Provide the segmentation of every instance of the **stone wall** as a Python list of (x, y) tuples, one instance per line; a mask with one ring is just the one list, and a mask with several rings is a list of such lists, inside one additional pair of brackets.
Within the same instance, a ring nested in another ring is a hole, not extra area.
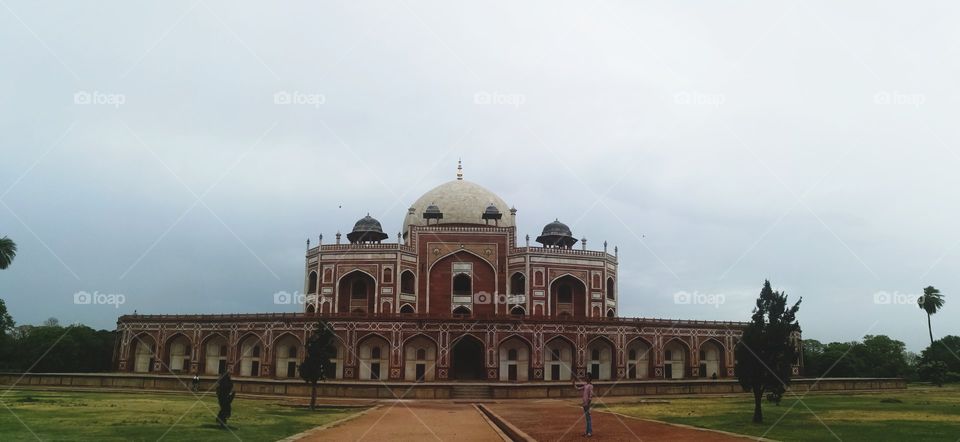
[[(381, 399), (403, 398), (436, 399), (449, 399), (457, 386), (483, 386), (488, 389), (490, 397), (500, 399), (577, 397), (579, 393), (564, 382), (536, 382), (512, 384), (496, 383), (452, 383), (356, 382), (339, 381), (322, 383), (318, 391), (318, 396)], [(0, 385), (22, 388), (38, 387), (47, 388), (159, 390), (180, 391), (189, 389), (191, 378), (168, 375), (142, 375), (122, 373), (101, 374), (0, 374)], [(734, 379), (720, 380), (644, 381), (595, 382), (597, 396), (640, 396), (663, 395), (732, 394), (744, 393)], [(893, 390), (906, 388), (906, 381), (898, 378), (835, 378), (815, 379), (801, 378), (793, 380), (793, 389), (800, 394), (809, 390), (823, 392)], [(237, 393), (309, 397), (310, 389), (303, 381), (247, 378), (233, 378)], [(203, 391), (214, 389), (215, 377), (203, 376), (199, 387)]]

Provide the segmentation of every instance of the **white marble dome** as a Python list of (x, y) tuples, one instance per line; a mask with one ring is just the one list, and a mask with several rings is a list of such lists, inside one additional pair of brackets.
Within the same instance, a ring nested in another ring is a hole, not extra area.
[(470, 224), (485, 225), (484, 219), (480, 218), (489, 205), (493, 204), (503, 215), (497, 225), (502, 226), (514, 226), (514, 217), (510, 215), (510, 208), (505, 201), (492, 192), (477, 184), (461, 179), (457, 179), (440, 185), (425, 193), (411, 206), (413, 213), (408, 213), (403, 222), (403, 229), (405, 236), (409, 225), (425, 226), (427, 222), (422, 216), (427, 207), (432, 204), (438, 206), (443, 215), (437, 224)]

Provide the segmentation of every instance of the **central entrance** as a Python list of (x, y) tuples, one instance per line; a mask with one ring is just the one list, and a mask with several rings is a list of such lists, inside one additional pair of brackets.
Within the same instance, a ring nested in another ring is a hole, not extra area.
[(484, 351), (482, 343), (477, 339), (469, 335), (460, 336), (455, 342), (452, 350), (451, 369), (452, 379), (457, 380), (481, 380), (485, 379), (484, 372)]

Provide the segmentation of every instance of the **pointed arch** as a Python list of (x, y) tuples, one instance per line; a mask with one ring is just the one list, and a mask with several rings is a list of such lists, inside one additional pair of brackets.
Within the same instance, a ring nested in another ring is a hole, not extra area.
[(647, 339), (641, 336), (637, 336), (627, 342), (626, 351), (624, 355), (627, 369), (626, 376), (629, 379), (642, 379), (649, 378), (654, 371), (655, 356), (653, 344)]
[(179, 331), (170, 335), (165, 341), (163, 347), (164, 356), (162, 360), (166, 371), (173, 373), (180, 373), (190, 371), (190, 363), (193, 351), (193, 344), (191, 339), (185, 334)]
[(668, 379), (684, 379), (688, 374), (687, 368), (690, 363), (691, 357), (691, 345), (679, 337), (673, 337), (665, 341), (661, 350), (661, 355), (664, 366), (664, 377)]
[(235, 369), (237, 375), (242, 376), (260, 376), (263, 362), (267, 360), (267, 354), (268, 344), (261, 334), (251, 331), (240, 336), (235, 345), (237, 351), (235, 359), (238, 363)]
[(727, 348), (721, 341), (713, 337), (709, 337), (700, 343), (697, 360), (699, 364), (699, 376), (706, 378), (717, 378), (726, 377), (726, 362)]
[(155, 360), (157, 351), (157, 341), (149, 332), (142, 332), (134, 335), (131, 341), (132, 360), (131, 371), (143, 373), (154, 371)]
[(507, 340), (512, 338), (516, 338), (521, 340), (528, 346), (532, 349), (533, 345), (530, 340), (518, 333), (510, 333), (510, 334), (500, 339), (497, 343), (498, 346)]
[(509, 293), (515, 295), (526, 295), (526, 278), (525, 274), (521, 271), (513, 271), (510, 276), (510, 286)]
[(545, 340), (544, 347), (542, 352), (545, 381), (569, 381), (574, 368), (576, 347), (572, 340), (563, 335), (555, 335)]
[(561, 334), (558, 334), (548, 338), (544, 341), (545, 345), (548, 344), (553, 341), (559, 339), (565, 341), (567, 344), (575, 347), (574, 341), (566, 336)]
[(600, 380), (608, 380), (613, 379), (613, 368), (615, 365), (615, 351), (616, 347), (610, 339), (603, 335), (599, 335), (589, 340), (586, 346), (586, 351), (587, 371), (591, 374), (593, 379)]
[[(473, 303), (470, 295), (480, 292), (494, 293), (500, 291), (500, 272), (495, 264), (478, 253), (467, 249), (458, 249), (444, 254), (428, 265), (426, 272), (426, 283), (420, 280), (419, 285), (426, 287), (425, 299), (427, 304), (420, 311), (448, 314), (458, 305), (466, 305), (473, 313), (486, 314), (494, 314), (499, 306), (493, 303)], [(472, 269), (469, 273), (471, 292), (459, 297), (459, 302), (454, 302), (453, 285), (453, 279), (463, 272), (453, 271), (456, 262), (467, 263), (472, 263)]]
[(379, 289), (379, 281), (375, 275), (363, 269), (355, 268), (338, 277), (336, 281), (336, 312), (363, 313), (368, 314), (375, 313), (377, 293)]
[(436, 265), (445, 259), (451, 256), (455, 255), (459, 253), (466, 253), (474, 256), (478, 258), (482, 261), (486, 263), (496, 273), (496, 266), (486, 258), (475, 252), (471, 250), (463, 248), (465, 249), (458, 249), (440, 256), (435, 259), (427, 268), (428, 275)]
[(418, 332), (413, 334), (402, 340), (401, 345), (404, 345), (409, 341), (415, 338), (419, 337), (423, 337), (429, 340), (435, 344), (433, 345), (438, 345), (437, 340), (432, 337), (429, 335), (422, 332)]
[(524, 382), (529, 381), (530, 375), (531, 360), (533, 347), (529, 341), (518, 334), (511, 334), (498, 342), (497, 349), (499, 360), (499, 381)]
[(317, 292), (318, 282), (318, 274), (316, 270), (311, 270), (308, 277), (307, 294), (314, 294)]
[(357, 339), (356, 354), (359, 360), (359, 380), (377, 380), (386, 379), (389, 372), (391, 356), (391, 341), (381, 334), (377, 332), (370, 332)]
[(588, 285), (583, 279), (568, 272), (566, 272), (550, 280), (547, 286), (548, 292), (548, 298), (551, 315), (555, 317), (563, 316), (566, 314), (575, 318), (583, 318), (588, 316), (588, 297), (587, 295)]
[(400, 293), (411, 294), (416, 294), (417, 281), (415, 272), (409, 269), (403, 269), (400, 274)]
[(486, 379), (486, 372), (485, 374), (487, 349), (483, 339), (479, 338), (471, 333), (466, 332), (451, 338), (450, 345), (450, 370), (451, 378), (455, 380), (479, 380)]
[(271, 345), (274, 362), (274, 373), (276, 378), (292, 378), (297, 376), (297, 368), (303, 356), (303, 344), (299, 337), (290, 332), (282, 332), (273, 341)]
[(223, 333), (214, 331), (209, 333), (201, 339), (200, 343), (199, 352), (200, 372), (209, 375), (216, 375), (226, 373), (228, 369), (228, 360), (230, 353), (229, 339)]
[(402, 343), (404, 380), (416, 382), (430, 381), (435, 379), (437, 351), (439, 347), (434, 339), (428, 335), (423, 333), (417, 333), (404, 339)]

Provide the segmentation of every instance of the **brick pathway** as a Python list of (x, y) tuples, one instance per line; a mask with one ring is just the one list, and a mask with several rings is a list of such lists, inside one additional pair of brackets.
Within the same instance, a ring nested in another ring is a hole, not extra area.
[(507, 401), (485, 405), (491, 410), (533, 438), (542, 441), (588, 441), (601, 440), (610, 441), (633, 440), (656, 441), (737, 441), (742, 442), (747, 439), (721, 433), (682, 427), (630, 418), (596, 410), (592, 410), (593, 438), (582, 437), (585, 427), (582, 411), (573, 401), (544, 399), (540, 400)]
[(503, 441), (499, 434), (478, 410), (471, 405), (436, 401), (406, 401), (404, 402), (385, 402), (377, 409), (370, 411), (363, 415), (322, 431), (311, 434), (300, 441), (428, 441), (435, 440), (465, 442), (480, 441)]

